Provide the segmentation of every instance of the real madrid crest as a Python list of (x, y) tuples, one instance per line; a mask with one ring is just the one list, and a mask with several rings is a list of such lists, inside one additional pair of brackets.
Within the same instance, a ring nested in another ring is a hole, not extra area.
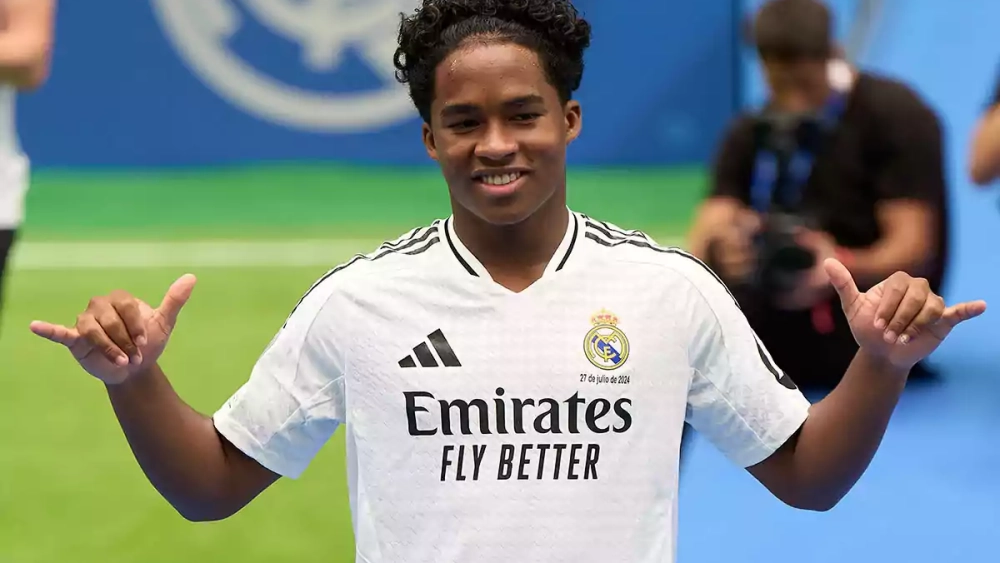
[(619, 321), (618, 317), (612, 313), (603, 309), (591, 317), (592, 328), (588, 331), (584, 339), (584, 350), (588, 359), (594, 366), (603, 370), (613, 370), (623, 366), (629, 355), (629, 342), (623, 331), (617, 327)]

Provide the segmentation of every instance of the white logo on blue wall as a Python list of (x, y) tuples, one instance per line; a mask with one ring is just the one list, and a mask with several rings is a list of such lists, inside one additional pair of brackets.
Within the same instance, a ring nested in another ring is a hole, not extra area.
[(405, 88), (395, 81), (393, 62), (400, 12), (410, 13), (420, 0), (152, 0), (152, 6), (169, 40), (195, 75), (220, 96), (241, 109), (260, 118), (292, 128), (316, 132), (349, 133), (368, 131), (402, 122), (415, 114)]

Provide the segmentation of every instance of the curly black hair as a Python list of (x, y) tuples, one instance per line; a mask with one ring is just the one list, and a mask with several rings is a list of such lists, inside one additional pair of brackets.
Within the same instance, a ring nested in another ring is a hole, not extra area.
[(430, 108), (434, 95), (436, 66), (470, 38), (514, 43), (530, 49), (538, 54), (551, 84), (555, 87), (563, 103), (568, 102), (581, 83), (584, 67), (583, 54), (590, 44), (591, 25), (580, 16), (570, 0), (423, 0), (421, 7), (408, 17), (403, 14), (394, 61), (397, 81), (409, 86), (411, 99), (424, 121), (430, 123)]

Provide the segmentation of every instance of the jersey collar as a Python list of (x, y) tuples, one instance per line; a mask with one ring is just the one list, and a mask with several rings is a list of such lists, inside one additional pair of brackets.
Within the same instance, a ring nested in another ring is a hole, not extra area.
[[(489, 279), (491, 277), (484, 266), (460, 240), (454, 229), (452, 216), (445, 221), (444, 233), (449, 246), (456, 259), (465, 270), (473, 276)], [(564, 237), (545, 269), (543, 277), (564, 268), (575, 247), (581, 231), (577, 214), (568, 209), (569, 219)]]

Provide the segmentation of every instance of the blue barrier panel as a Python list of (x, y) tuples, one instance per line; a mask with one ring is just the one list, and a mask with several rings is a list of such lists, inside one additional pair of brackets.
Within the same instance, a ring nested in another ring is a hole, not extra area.
[[(24, 145), (37, 165), (110, 165), (147, 166), (221, 163), (254, 160), (302, 160), (331, 159), (378, 163), (420, 163), (428, 161), (419, 141), (418, 123), (404, 89), (394, 83), (392, 62), (399, 11), (409, 11), (417, 0), (161, 0), (103, 0), (100, 10), (85, 2), (60, 2), (53, 74), (45, 89), (21, 100), (19, 114)], [(585, 134), (571, 151), (575, 162), (598, 164), (701, 162), (709, 155), (720, 130), (736, 106), (735, 79), (738, 64), (732, 31), (737, 4), (731, 1), (689, 2), (578, 0), (578, 6), (594, 24), (594, 40), (581, 97), (585, 110)]]

